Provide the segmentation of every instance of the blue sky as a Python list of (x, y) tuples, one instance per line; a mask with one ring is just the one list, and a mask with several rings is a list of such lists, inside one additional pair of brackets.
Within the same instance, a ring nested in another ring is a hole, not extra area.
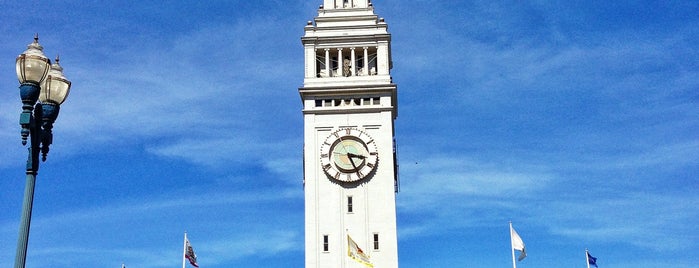
[[(396, 125), (401, 187), (397, 200), (400, 267), (511, 267), (508, 223), (510, 219), (526, 244), (529, 256), (517, 267), (585, 267), (584, 250), (589, 248), (601, 267), (695, 267), (699, 260), (695, 253), (699, 240), (695, 226), (699, 221), (699, 116), (699, 2), (689, 1), (497, 1), (375, 0), (376, 13), (385, 18), (392, 34), (393, 78), (399, 87), (399, 114)], [(48, 57), (60, 54), (65, 74), (74, 85), (55, 125), (52, 150), (39, 171), (26, 267), (135, 267), (152, 268), (181, 266), (182, 234), (186, 230), (203, 267), (303, 267), (302, 113), (297, 88), (303, 84), (303, 53), (300, 40), (305, 22), (314, 18), (321, 0), (205, 1), (27, 1), (0, 1), (0, 86), (0, 187), (0, 259), (13, 262), (24, 188), (26, 149), (21, 147), (18, 120), (21, 109), (13, 63), (37, 31)]]

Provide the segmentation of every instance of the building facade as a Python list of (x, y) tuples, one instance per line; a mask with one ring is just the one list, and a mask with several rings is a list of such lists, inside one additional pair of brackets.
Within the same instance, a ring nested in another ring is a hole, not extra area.
[(302, 41), (305, 58), (305, 74), (303, 86), (299, 90), (303, 105), (304, 127), (305, 254), (305, 267), (362, 267), (369, 264), (382, 268), (398, 267), (395, 195), (399, 186), (394, 137), (394, 121), (397, 116), (397, 86), (393, 83), (390, 73), (392, 67), (391, 54), (391, 38), (384, 20), (376, 15), (371, 0), (324, 0), (314, 20), (307, 23)]

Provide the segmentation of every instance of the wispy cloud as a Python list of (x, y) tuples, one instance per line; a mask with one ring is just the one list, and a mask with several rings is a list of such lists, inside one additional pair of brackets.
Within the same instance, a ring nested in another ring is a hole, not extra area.
[[(464, 155), (454, 155), (430, 158), (416, 163), (401, 164), (401, 176), (402, 184), (401, 191), (398, 195), (398, 204), (400, 213), (417, 220), (409, 220), (401, 226), (400, 235), (405, 238), (429, 235), (435, 233), (447, 233), (451, 230), (471, 226), (483, 226), (512, 217), (501, 213), (507, 211), (526, 210), (526, 201), (542, 193), (556, 177), (553, 173), (544, 169), (524, 163), (517, 165), (508, 165), (501, 162), (485, 162), (475, 161)], [(430, 219), (424, 221), (416, 219)]]
[[(544, 222), (563, 222), (568, 224), (549, 224), (552, 234), (570, 237), (584, 241), (602, 241), (610, 243), (626, 243), (659, 251), (685, 250), (691, 248), (693, 243), (699, 239), (691, 225), (683, 224), (691, 221), (699, 215), (693, 208), (699, 206), (699, 198), (683, 194), (663, 195), (647, 193), (622, 194), (614, 198), (595, 198), (584, 203), (570, 201), (557, 203), (550, 205), (551, 213), (539, 215)], [(639, 202), (644, 205), (639, 208)]]
[(261, 236), (259, 231), (251, 230), (247, 232), (241, 233), (234, 237), (224, 238), (204, 244), (201, 248), (203, 252), (207, 252), (209, 260), (202, 260), (202, 263), (218, 264), (225, 263), (234, 263), (238, 260), (246, 257), (255, 256), (261, 258), (277, 254), (281, 252), (300, 251), (303, 247), (303, 239), (302, 234), (293, 231), (273, 230), (262, 230), (263, 236)]
[[(59, 259), (62, 254), (83, 254), (87, 253), (100, 254), (104, 258), (91, 261), (95, 263), (106, 263), (130, 260), (132, 265), (140, 265), (144, 267), (166, 267), (177, 263), (181, 249), (181, 238), (173, 237), (177, 232), (190, 226), (197, 240), (193, 241), (196, 250), (206, 257), (201, 263), (218, 264), (253, 255), (272, 255), (282, 252), (295, 251), (302, 247), (298, 228), (279, 228), (275, 221), (288, 221), (295, 214), (269, 210), (277, 220), (266, 222), (260, 222), (263, 213), (246, 214), (251, 210), (273, 207), (275, 203), (298, 199), (296, 191), (278, 192), (246, 192), (242, 191), (228, 192), (215, 191), (208, 193), (190, 193), (174, 192), (136, 201), (125, 200), (119, 202), (90, 207), (62, 211), (52, 215), (36, 215), (32, 221), (33, 241), (32, 259)], [(80, 246), (83, 241), (94, 239), (111, 239), (115, 236), (131, 237), (123, 241), (97, 249), (87, 249)], [(227, 224), (230, 228), (246, 228), (249, 232), (240, 233), (223, 230), (214, 233), (199, 228), (203, 225), (220, 225), (223, 221), (234, 221)], [(159, 234), (151, 234), (162, 240), (155, 241), (139, 238), (143, 230), (138, 226), (158, 224), (162, 227)], [(49, 242), (58, 233), (71, 234), (72, 239), (59, 244)], [(11, 234), (16, 231), (16, 224), (4, 223), (0, 233)], [(65, 264), (74, 264), (74, 260), (67, 260)], [(108, 229), (116, 233), (106, 233), (102, 231)], [(41, 267), (41, 261), (32, 263)], [(262, 241), (259, 234), (265, 234)], [(224, 210), (227, 216), (221, 216)], [(165, 218), (167, 222), (159, 222)]]
[(402, 172), (406, 174), (405, 179), (410, 181), (409, 188), (414, 190), (408, 194), (430, 195), (436, 193), (468, 196), (478, 195), (483, 196), (503, 196), (507, 195), (518, 196), (528, 195), (540, 188), (551, 179), (552, 175), (541, 171), (535, 171), (530, 167), (523, 166), (515, 167), (505, 167), (499, 166), (495, 163), (486, 163), (470, 160), (466, 155), (454, 155), (449, 157), (444, 156), (427, 159), (414, 164), (408, 163), (402, 166)]
[[(393, 79), (399, 86), (399, 116), (395, 130), (400, 167), (401, 191), (397, 196), (400, 250), (415, 258), (430, 259), (434, 267), (449, 267), (455, 258), (471, 267), (498, 261), (489, 250), (476, 263), (446, 248), (479, 248), (482, 240), (434, 238), (476, 236), (489, 240), (506, 239), (506, 222), (511, 219), (525, 230), (528, 245), (548, 248), (549, 266), (567, 266), (569, 254), (557, 246), (599, 246), (598, 256), (608, 264), (623, 267), (689, 267), (696, 258), (685, 252), (699, 240), (689, 223), (696, 221), (698, 149), (697, 89), (698, 85), (696, 3), (557, 3), (544, 1), (505, 3), (489, 1), (384, 0), (375, 2), (377, 15), (385, 17), (392, 33)], [(224, 268), (254, 261), (288, 257), (300, 263), (303, 259), (302, 114), (297, 88), (303, 81), (303, 50), (299, 41), (306, 21), (313, 18), (321, 1), (214, 1), (162, 6), (157, 2), (44, 3), (28, 14), (16, 8), (26, 3), (1, 2), (0, 11), (12, 23), (0, 25), (7, 42), (0, 43), (2, 62), (12, 62), (38, 30), (49, 57), (60, 52), (66, 75), (75, 83), (57, 121), (50, 162), (57, 169), (43, 169), (32, 231), (30, 258), (36, 267), (88, 265), (103, 267), (170, 267), (181, 264), (182, 231), (187, 230), (203, 264)], [(0, 130), (0, 166), (3, 170), (3, 210), (11, 212), (0, 219), (0, 234), (8, 240), (0, 244), (0, 257), (12, 259), (21, 191), (22, 170), (27, 151), (19, 145), (19, 107), (14, 76), (0, 77), (7, 90), (0, 90)], [(474, 230), (492, 230), (493, 226), (505, 226), (502, 234), (474, 234)], [(3, 64), (0, 73), (13, 74), (12, 65)], [(440, 263), (433, 253), (452, 255)], [(541, 264), (541, 259), (531, 258), (531, 265)]]
[[(240, 151), (233, 148), (237, 140), (249, 145), (278, 141), (261, 138), (267, 136), (270, 129), (274, 130), (286, 128), (272, 122), (285, 122), (272, 120), (278, 116), (296, 116), (298, 112), (294, 107), (301, 105), (295, 94), (294, 73), (290, 72), (289, 55), (274, 55), (249, 52), (264, 50), (275, 51), (281, 44), (275, 41), (277, 37), (269, 31), (278, 25), (271, 22), (262, 23), (239, 19), (230, 24), (213, 24), (194, 32), (184, 33), (172, 39), (153, 39), (151, 44), (142, 46), (130, 46), (109, 60), (109, 64), (98, 70), (90, 69), (89, 63), (73, 62), (71, 67), (74, 81), (73, 91), (62, 112), (56, 130), (57, 139), (66, 144), (66, 149), (74, 153), (87, 150), (95, 150), (107, 145), (131, 145), (137, 141), (152, 141), (148, 151), (165, 155), (174, 155), (176, 150), (195, 149), (194, 155), (203, 156), (196, 151), (207, 150), (217, 152), (222, 159), (232, 159), (241, 157)], [(240, 37), (254, 37), (259, 42), (239, 42)], [(192, 159), (194, 163), (200, 164), (208, 161)], [(280, 110), (274, 107), (289, 107)], [(282, 90), (286, 92), (279, 97)]]

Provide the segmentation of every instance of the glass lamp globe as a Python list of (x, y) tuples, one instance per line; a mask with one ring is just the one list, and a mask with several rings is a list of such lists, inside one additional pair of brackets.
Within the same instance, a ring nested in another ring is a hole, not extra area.
[(67, 80), (63, 73), (63, 69), (59, 63), (60, 59), (57, 56), (54, 64), (52, 64), (49, 72), (41, 87), (41, 92), (39, 96), (39, 100), (43, 103), (50, 103), (59, 105), (63, 103), (67, 97), (69, 93), (71, 85), (71, 81)]
[(16, 71), (18, 79), (21, 84), (26, 83), (33, 83), (39, 85), (44, 81), (50, 68), (50, 60), (44, 55), (42, 46), (38, 42), (38, 35), (34, 37), (34, 42), (28, 45), (28, 49), (16, 58)]

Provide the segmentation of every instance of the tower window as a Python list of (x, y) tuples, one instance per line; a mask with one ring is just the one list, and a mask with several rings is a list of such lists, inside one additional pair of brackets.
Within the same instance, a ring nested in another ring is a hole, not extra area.
[(318, 99), (314, 101), (315, 107), (328, 107), (328, 108), (332, 107), (355, 106), (378, 106), (382, 103), (380, 97), (374, 97), (372, 98), (355, 98), (333, 99)]
[(328, 252), (329, 250), (329, 237), (328, 235), (324, 235), (323, 238), (323, 250), (324, 252)]
[(347, 199), (347, 211), (348, 213), (352, 213), (353, 211), (353, 198), (352, 196), (348, 196)]
[(374, 250), (379, 250), (379, 235), (378, 233), (374, 233), (373, 236), (373, 246)]

